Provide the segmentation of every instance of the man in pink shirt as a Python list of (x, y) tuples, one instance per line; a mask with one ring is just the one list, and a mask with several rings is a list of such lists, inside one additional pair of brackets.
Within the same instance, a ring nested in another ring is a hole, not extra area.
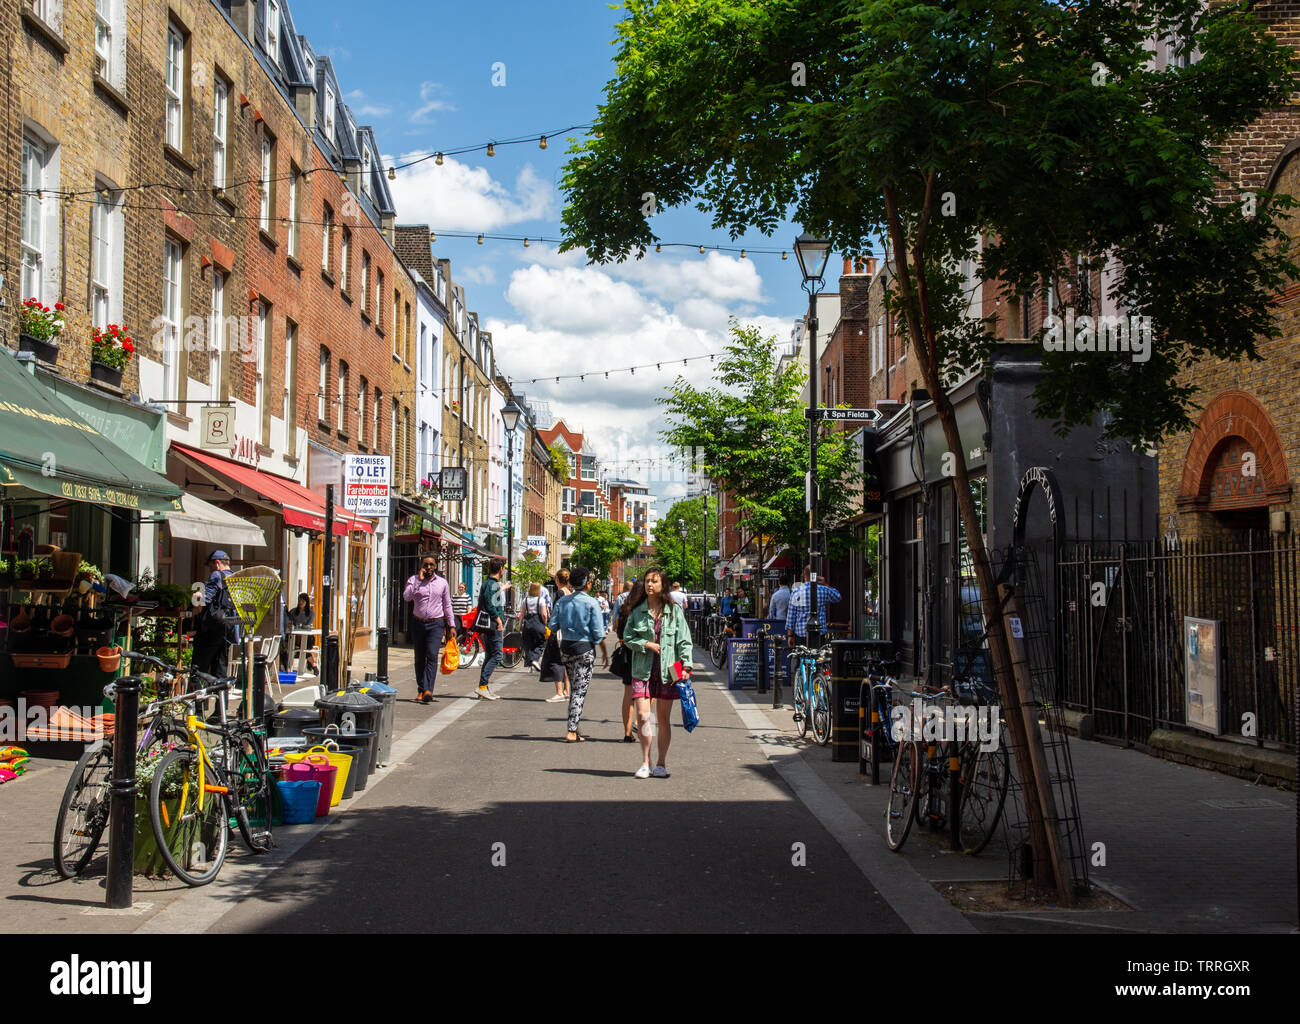
[(426, 555), (421, 561), (421, 571), (407, 580), (402, 599), (413, 602), (412, 614), (415, 673), (419, 693), (417, 698), (427, 704), (432, 701), (434, 686), (439, 672), (441, 649), (453, 635), (455, 620), (452, 609), (450, 589), (445, 579), (437, 575), (435, 558)]

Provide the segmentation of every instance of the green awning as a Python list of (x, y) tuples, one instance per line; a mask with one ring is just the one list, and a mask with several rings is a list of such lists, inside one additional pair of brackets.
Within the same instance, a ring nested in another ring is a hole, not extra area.
[(135, 459), (80, 418), (69, 406), (35, 381), (9, 350), (0, 348), (0, 497), (10, 498), (40, 495), (145, 511), (182, 511), (180, 488)]

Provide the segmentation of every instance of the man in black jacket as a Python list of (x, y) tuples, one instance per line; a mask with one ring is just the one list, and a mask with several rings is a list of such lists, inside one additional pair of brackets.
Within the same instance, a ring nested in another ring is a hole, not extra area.
[(220, 677), (226, 676), (229, 645), (239, 643), (239, 631), (237, 610), (225, 580), (231, 573), (228, 554), (221, 549), (211, 552), (208, 561), (212, 571), (204, 588), (205, 604), (197, 618), (192, 664), (192, 668)]

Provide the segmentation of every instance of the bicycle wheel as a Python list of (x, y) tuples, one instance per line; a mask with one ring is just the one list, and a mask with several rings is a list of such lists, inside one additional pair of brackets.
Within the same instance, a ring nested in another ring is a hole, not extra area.
[(59, 874), (66, 879), (76, 877), (86, 868), (95, 853), (108, 822), (111, 775), (111, 742), (100, 740), (91, 745), (78, 761), (67, 783), (57, 817), (54, 840), (54, 863)]
[(902, 848), (910, 830), (913, 819), (919, 778), (918, 745), (913, 742), (902, 742), (895, 753), (885, 825), (887, 843), (890, 849), (896, 851)]
[(200, 791), (200, 755), (196, 749), (188, 747), (171, 751), (162, 760), (155, 771), (149, 798), (150, 818), (160, 854), (171, 871), (188, 886), (205, 885), (217, 876), (226, 856), (229, 831), (226, 794), (219, 793), (224, 777), (211, 766), (203, 766), (204, 792)]
[(502, 657), (501, 664), (504, 668), (513, 669), (521, 663), (524, 643), (522, 634), (518, 632), (509, 632), (504, 635), (503, 640)]
[(1009, 785), (1010, 768), (1008, 752), (1005, 747), (989, 750), (980, 750), (978, 744), (965, 744), (962, 761), (962, 795), (960, 837), (963, 851), (972, 855), (980, 853), (987, 845), (994, 835), (1002, 813)]
[(832, 707), (828, 681), (823, 673), (817, 672), (813, 678), (812, 706), (811, 713), (813, 738), (816, 743), (823, 746), (830, 742), (832, 727)]
[[(235, 766), (226, 773), (229, 784), (227, 807), (229, 815), (238, 828), (242, 842), (253, 853), (268, 852), (272, 847), (270, 820), (270, 779), (260, 737), (254, 734), (240, 736), (237, 747), (232, 748), (235, 752)], [(254, 827), (250, 820), (250, 810), (260, 817), (265, 817), (265, 827)]]
[(933, 755), (928, 748), (925, 752), (918, 751), (920, 770), (918, 790), (915, 808), (915, 818), (918, 826), (930, 830), (940, 830), (944, 828), (946, 819), (949, 771), (945, 748), (941, 745), (934, 748)]
[(726, 649), (726, 638), (720, 635), (714, 637), (710, 643), (710, 657), (715, 669), (721, 670), (725, 666), (727, 654)]
[(794, 706), (794, 722), (801, 738), (807, 735), (809, 725), (810, 703), (810, 694), (808, 684), (808, 673), (806, 661), (800, 660), (796, 672), (792, 701)]

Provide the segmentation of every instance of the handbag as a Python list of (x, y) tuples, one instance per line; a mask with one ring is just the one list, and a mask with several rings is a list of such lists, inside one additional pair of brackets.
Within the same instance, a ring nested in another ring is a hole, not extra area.
[(494, 631), (493, 619), (486, 606), (485, 596), (487, 587), (485, 582), (480, 591), (477, 612), (473, 624), (473, 629), (477, 632), (490, 632)]
[(683, 678), (676, 683), (680, 700), (681, 707), (683, 728), (689, 733), (699, 724), (699, 717), (694, 689), (689, 678)]
[(450, 674), (458, 669), (460, 658), (460, 649), (454, 637), (446, 641), (441, 660), (441, 673)]
[(609, 671), (616, 676), (625, 677), (630, 673), (631, 667), (630, 656), (627, 647), (620, 641), (610, 659)]

